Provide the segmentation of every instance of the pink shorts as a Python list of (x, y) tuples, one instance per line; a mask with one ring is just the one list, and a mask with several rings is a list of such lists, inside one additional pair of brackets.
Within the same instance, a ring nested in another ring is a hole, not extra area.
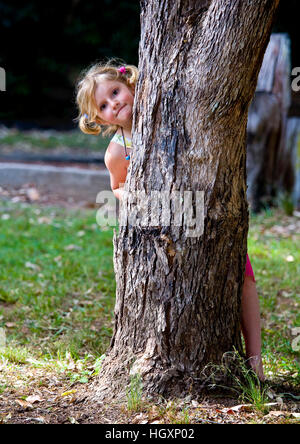
[(255, 280), (254, 273), (252, 268), (248, 254), (247, 252), (246, 261), (246, 265), (245, 276), (249, 276), (253, 278), (254, 282)]

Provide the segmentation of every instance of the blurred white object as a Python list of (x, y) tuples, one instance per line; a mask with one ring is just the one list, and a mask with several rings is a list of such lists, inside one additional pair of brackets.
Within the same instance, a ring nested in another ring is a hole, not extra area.
[(4, 328), (0, 328), (0, 348), (5, 347), (6, 347), (6, 334)]

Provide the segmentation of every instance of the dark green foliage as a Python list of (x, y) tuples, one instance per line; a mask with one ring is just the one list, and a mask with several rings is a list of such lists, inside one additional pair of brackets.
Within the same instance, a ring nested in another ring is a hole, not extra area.
[(87, 2), (80, 0), (74, 0), (43, 2), (35, 0), (24, 2), (11, 0), (7, 2), (0, 2), (0, 33), (1, 43), (0, 64), (6, 71), (6, 92), (1, 94), (0, 119), (11, 121), (18, 120), (42, 123), (47, 118), (47, 126), (57, 126), (61, 120), (71, 124), (76, 112), (74, 105), (74, 85), (79, 72), (95, 61), (108, 57), (119, 57), (130, 63), (137, 64), (139, 33), (139, 3), (135, 1), (119, 1), (105, 0), (94, 2)]

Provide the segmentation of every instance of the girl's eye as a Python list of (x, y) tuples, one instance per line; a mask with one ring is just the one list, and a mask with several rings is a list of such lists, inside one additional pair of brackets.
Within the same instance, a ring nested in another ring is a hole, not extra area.
[(113, 91), (113, 95), (117, 95), (118, 93), (118, 89), (116, 89)]
[(105, 109), (106, 105), (104, 104), (103, 103), (100, 107), (100, 111), (103, 111)]

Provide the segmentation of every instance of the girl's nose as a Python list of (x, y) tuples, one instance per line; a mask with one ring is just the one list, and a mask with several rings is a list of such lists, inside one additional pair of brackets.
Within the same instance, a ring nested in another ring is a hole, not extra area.
[(116, 109), (119, 105), (118, 100), (112, 100), (111, 105), (113, 109)]

